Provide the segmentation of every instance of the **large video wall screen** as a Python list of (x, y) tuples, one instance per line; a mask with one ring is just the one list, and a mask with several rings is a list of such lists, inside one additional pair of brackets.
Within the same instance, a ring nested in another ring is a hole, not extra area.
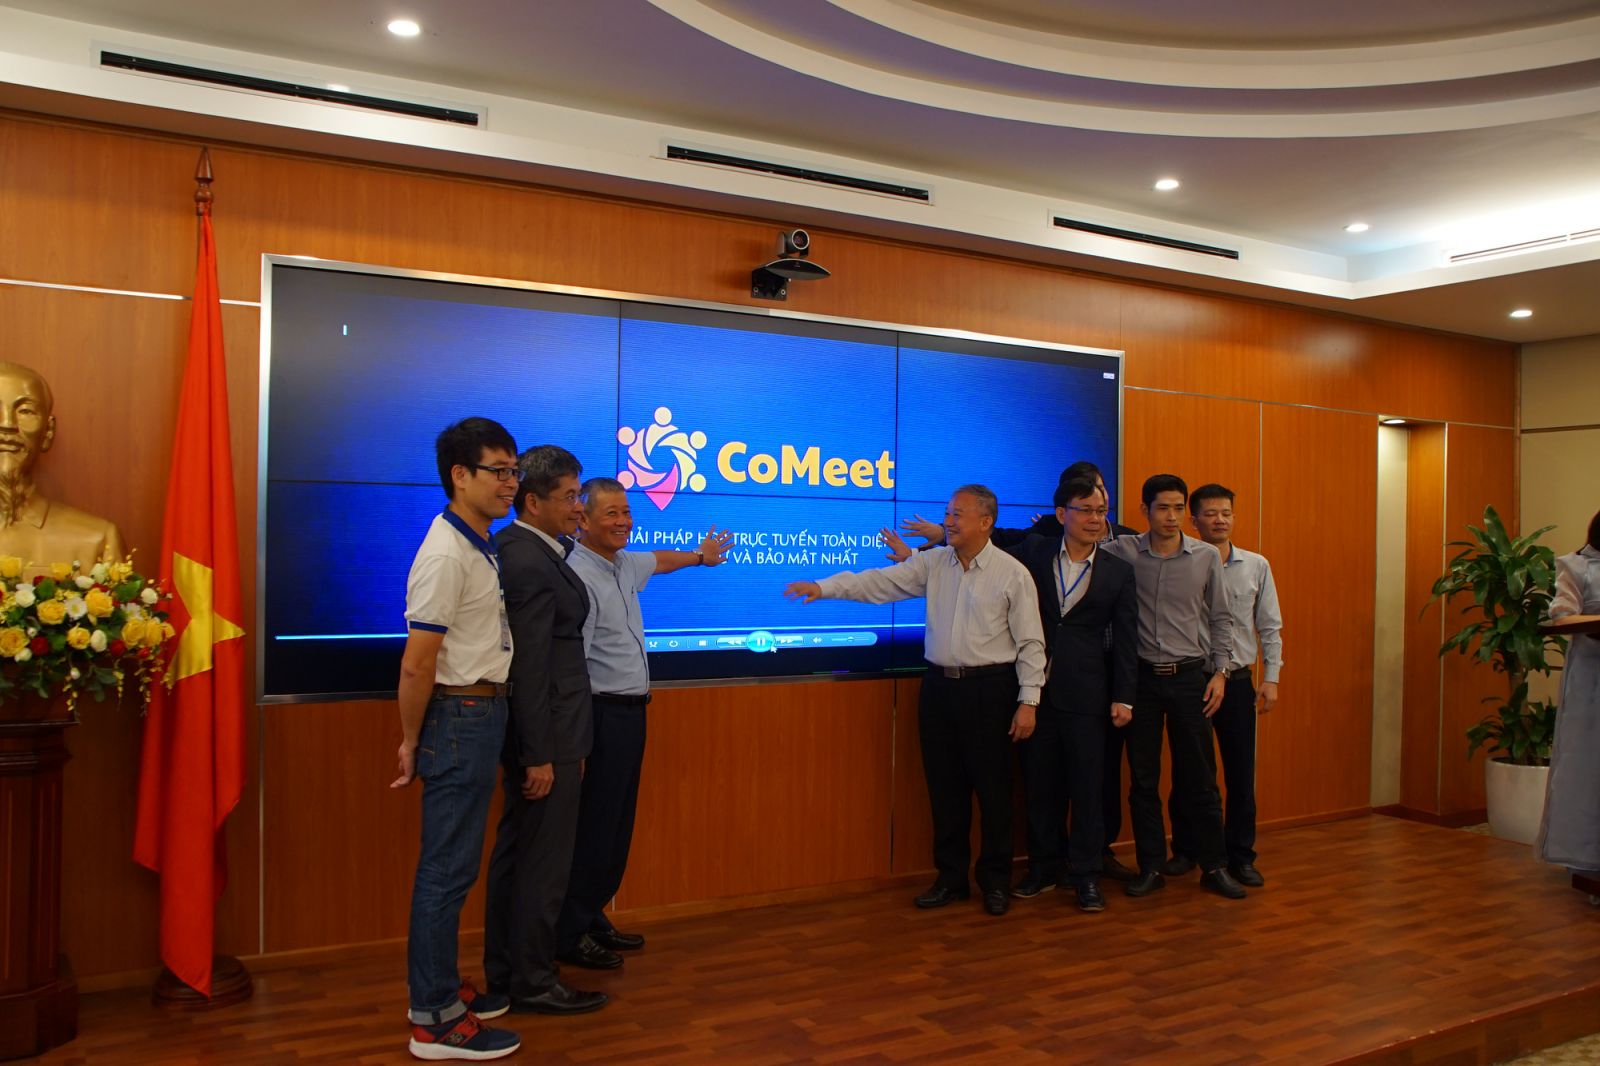
[(938, 521), (952, 488), (969, 481), (989, 485), (1001, 499), (1001, 525), (1022, 525), (1049, 508), (1059, 470), (1071, 460), (1091, 458), (1115, 485), (1120, 429), (1120, 358), (1107, 354), (754, 314), (272, 262), (266, 311), (270, 343), (264, 383), (263, 567), (260, 576), (261, 696), (281, 700), (393, 692), (405, 633), (403, 587), (415, 547), (445, 500), (434, 469), (433, 439), (446, 424), (474, 414), (505, 423), (521, 447), (556, 442), (578, 455), (586, 476), (609, 475), (633, 486), (634, 549), (693, 548), (712, 524), (738, 534), (729, 564), (654, 580), (641, 595), (654, 680), (677, 681), (825, 674), (874, 674), (921, 666), (923, 605), (797, 604), (781, 598), (785, 582), (886, 563), (877, 532), (915, 513)]

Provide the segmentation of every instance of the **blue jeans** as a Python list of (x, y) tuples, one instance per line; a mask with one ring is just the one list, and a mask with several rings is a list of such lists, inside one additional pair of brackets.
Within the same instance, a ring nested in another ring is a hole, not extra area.
[(464, 900), (476, 879), (482, 856), (487, 817), (507, 726), (508, 708), (505, 698), (445, 696), (430, 700), (417, 748), (417, 776), (423, 781), (421, 846), (412, 895), (408, 942), (408, 977), (411, 1021), (422, 1025), (453, 1020), (465, 1010), (459, 999), (460, 976), (457, 967), (459, 919)]

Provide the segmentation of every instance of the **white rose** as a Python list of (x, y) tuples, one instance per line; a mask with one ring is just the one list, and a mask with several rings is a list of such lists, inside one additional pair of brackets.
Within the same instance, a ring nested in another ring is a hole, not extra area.
[(81, 677), (80, 671), (76, 668), (71, 668), (69, 675), (70, 680), (75, 681), (79, 680)]
[(140, 593), (140, 600), (147, 605), (153, 605), (158, 602), (159, 596), (156, 590), (152, 587), (146, 586)]
[(103, 582), (108, 578), (109, 571), (104, 563), (96, 563), (94, 567), (90, 570), (90, 576), (96, 582)]
[(144, 610), (137, 604), (130, 603), (123, 605), (123, 612), (125, 620), (132, 620), (139, 619), (144, 617)]
[(27, 584), (19, 584), (15, 590), (14, 594), (16, 602), (19, 606), (25, 608), (33, 606), (35, 602), (35, 597), (33, 587)]
[(30, 639), (37, 636), (39, 632), (38, 627), (29, 625), (26, 629), (26, 634)]
[(94, 579), (88, 575), (79, 574), (74, 577), (74, 582), (80, 590), (86, 590), (92, 588), (95, 583)]
[(69, 618), (75, 620), (82, 618), (87, 612), (87, 606), (82, 596), (72, 595), (66, 598), (66, 613)]
[(28, 662), (33, 656), (31, 651), (28, 647), (24, 647), (17, 652), (13, 659), (19, 663)]
[(104, 651), (108, 645), (106, 636), (103, 630), (95, 629), (90, 636), (89, 647), (97, 653)]

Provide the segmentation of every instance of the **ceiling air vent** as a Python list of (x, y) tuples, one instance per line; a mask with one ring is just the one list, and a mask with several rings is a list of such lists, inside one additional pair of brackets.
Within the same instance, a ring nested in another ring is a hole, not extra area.
[(666, 148), (666, 158), (776, 176), (925, 203), (931, 202), (931, 190), (923, 187), (838, 174), (807, 167), (767, 161), (669, 144)]
[(1586, 242), (1600, 238), (1600, 228), (1589, 228), (1532, 240), (1449, 254), (1447, 258), (1449, 263), (1456, 264), (1496, 258), (1571, 244)]
[(1238, 250), (1203, 244), (1185, 240), (1118, 228), (1056, 216), (1052, 223), (1057, 227), (1145, 244), (1234, 260), (1238, 260), (1241, 256)]
[(413, 117), (431, 119), (477, 127), (482, 119), (479, 112), (367, 95), (314, 85), (276, 80), (260, 76), (236, 73), (103, 50), (100, 54), (101, 66), (242, 90), (343, 105)]

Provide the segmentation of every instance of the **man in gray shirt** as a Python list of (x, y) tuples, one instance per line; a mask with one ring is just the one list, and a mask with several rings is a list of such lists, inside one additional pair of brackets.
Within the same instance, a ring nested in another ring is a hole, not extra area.
[(1140, 873), (1124, 890), (1131, 896), (1143, 896), (1164, 887), (1163, 869), (1167, 846), (1159, 792), (1161, 736), (1165, 727), (1172, 760), (1172, 799), (1181, 814), (1196, 860), (1203, 869), (1202, 887), (1230, 899), (1244, 898), (1245, 891), (1227, 870), (1211, 720), (1223, 698), (1232, 652), (1232, 627), (1220, 554), (1214, 547), (1182, 533), (1181, 524), (1188, 493), (1186, 484), (1173, 474), (1159, 474), (1145, 480), (1141, 507), (1149, 525), (1147, 534), (1119, 537), (1104, 549), (1133, 564), (1139, 603), (1138, 637), (1139, 671), (1135, 709), (1126, 737), (1131, 778), (1129, 801)]
[(995, 495), (982, 485), (965, 485), (954, 492), (945, 513), (946, 546), (915, 553), (907, 560), (885, 568), (788, 584), (784, 595), (810, 602), (822, 597), (881, 603), (926, 596), (925, 653), (930, 667), (923, 679), (919, 705), (919, 737), (932, 814), (937, 881), (914, 902), (920, 908), (935, 908), (967, 897), (972, 795), (978, 794), (983, 844), (974, 872), (988, 913), (1001, 916), (1008, 908), (1012, 854), (1012, 742), (1032, 735), (1045, 672), (1045, 646), (1035, 584), (1025, 566), (989, 542), (998, 510)]
[[(1223, 701), (1211, 721), (1217, 738), (1226, 787), (1224, 837), (1230, 873), (1242, 884), (1260, 888), (1265, 881), (1255, 866), (1256, 809), (1255, 794), (1256, 716), (1268, 713), (1276, 705), (1282, 660), (1281, 611), (1270, 565), (1264, 557), (1232, 544), (1234, 492), (1214, 482), (1197, 488), (1188, 499), (1191, 518), (1201, 539), (1219, 550), (1233, 623), (1233, 649)], [(1173, 857), (1166, 866), (1167, 874), (1184, 873), (1193, 866), (1187, 832), (1178, 807), (1172, 809)], [(1262, 664), (1262, 683), (1258, 692), (1253, 683), (1252, 668), (1259, 654)]]
[(567, 560), (587, 589), (591, 607), (581, 630), (593, 705), (593, 744), (581, 785), (576, 839), (567, 891), (555, 932), (560, 961), (592, 969), (613, 969), (622, 966), (620, 951), (643, 948), (643, 936), (617, 931), (603, 911), (620, 887), (630, 849), (645, 745), (647, 705), (650, 699), (650, 680), (638, 594), (652, 576), (692, 566), (714, 567), (722, 563), (733, 533), (711, 529), (695, 551), (627, 552), (633, 521), (625, 487), (613, 478), (595, 477), (582, 484), (584, 535)]

